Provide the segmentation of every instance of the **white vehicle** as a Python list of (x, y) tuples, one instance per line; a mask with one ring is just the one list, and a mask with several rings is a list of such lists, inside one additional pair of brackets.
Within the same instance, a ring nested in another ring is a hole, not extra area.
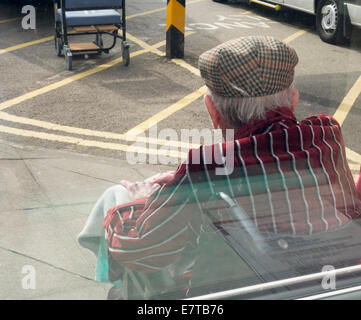
[[(254, 3), (270, 7), (276, 10), (280, 10), (284, 7), (316, 15), (316, 28), (321, 39), (326, 42), (333, 43), (338, 43), (350, 38), (352, 26), (361, 27), (361, 0), (245, 0), (250, 3)], [(219, 2), (225, 2), (228, 0), (212, 0)]]

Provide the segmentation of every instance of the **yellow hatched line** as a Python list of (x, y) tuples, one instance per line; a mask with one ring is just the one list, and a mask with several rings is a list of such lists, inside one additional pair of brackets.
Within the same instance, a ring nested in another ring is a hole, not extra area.
[[(131, 137), (126, 134), (119, 134), (72, 127), (59, 125), (53, 123), (11, 115), (5, 112), (0, 111), (0, 119), (7, 121), (40, 127), (45, 129), (70, 133), (81, 135), (91, 136), (135, 142), (140, 142), (144, 144), (153, 144), (169, 146), (173, 148), (181, 148), (198, 147), (188, 143), (177, 142), (145, 137)], [(91, 70), (81, 73), (40, 89), (10, 100), (0, 104), (0, 110), (10, 107), (42, 94), (46, 93), (83, 78), (109, 68), (122, 61), (122, 58), (118, 58), (103, 65), (98, 66)], [(165, 45), (165, 40), (153, 45), (149, 45), (133, 36), (129, 35), (131, 39), (146, 48), (130, 54), (132, 57), (149, 52), (153, 52), (160, 55), (164, 55), (158, 48)], [(12, 129), (6, 130), (6, 127), (2, 127), (1, 132), (28, 137), (32, 137), (46, 140), (47, 133), (42, 133), (31, 135), (30, 130)], [(105, 144), (90, 140), (90, 146), (98, 147), (106, 149), (113, 149), (123, 151), (125, 150), (130, 152), (133, 150), (128, 145), (116, 144)], [(48, 140), (77, 144), (79, 144), (77, 139), (72, 140), (67, 137), (52, 134)], [(184, 158), (187, 154), (173, 150), (171, 153), (163, 151), (157, 154), (162, 154), (177, 158)], [(155, 154), (157, 149), (138, 148), (135, 152), (150, 154)], [(83, 139), (79, 140), (84, 142), (80, 145), (86, 145)], [(189, 35), (195, 32), (190, 32), (185, 35)], [(59, 137), (58, 141), (55, 137)]]
[[(122, 62), (122, 57), (118, 58), (101, 65), (95, 67), (91, 69), (74, 75), (52, 84), (46, 86), (15, 98), (0, 103), (0, 111), (18, 104), (35, 97), (49, 92), (57, 89), (64, 86), (76, 81), (110, 68)], [(150, 52), (151, 48), (157, 48), (165, 45), (165, 41), (161, 41), (147, 49), (142, 49), (138, 51), (131, 53), (130, 56), (133, 57), (149, 52)]]
[(353, 86), (349, 91), (337, 109), (333, 117), (338, 121), (341, 126), (344, 122), (355, 102), (359, 96), (361, 92), (361, 75), (357, 80)]
[(167, 118), (171, 115), (187, 106), (204, 95), (206, 92), (206, 86), (204, 86), (186, 96), (175, 103), (159, 112), (140, 124), (128, 131), (126, 135), (132, 136), (136, 136), (144, 132), (157, 123)]
[[(159, 12), (164, 11), (168, 8), (165, 7), (164, 8), (160, 8), (148, 11), (135, 14), (128, 16), (127, 19), (131, 19), (137, 17)], [(195, 0), (191, 1), (187, 1), (187, 5), (191, 4), (206, 1), (204, 0)]]
[(21, 17), (17, 17), (8, 19), (2, 20), (0, 20), (0, 24), (2, 24), (10, 22), (17, 21), (21, 19)]
[(355, 182), (358, 180), (360, 167), (361, 161), (361, 155), (354, 151), (346, 147), (346, 155), (349, 162), (350, 163), (348, 163), (354, 178)]
[(50, 41), (54, 39), (54, 36), (50, 36), (45, 38), (44, 38), (20, 44), (9, 47), (5, 49), (0, 49), (0, 55), (24, 48), (34, 45), (39, 44)]
[(289, 43), (293, 41), (306, 33), (307, 33), (307, 30), (300, 30), (290, 36), (285, 38), (283, 41), (284, 42), (288, 44)]
[(132, 142), (140, 142), (146, 144), (153, 144), (170, 146), (174, 148), (196, 148), (200, 146), (198, 144), (182, 143), (181, 141), (177, 142), (173, 141), (160, 139), (156, 138), (144, 137), (140, 136), (134, 137), (128, 135), (111, 132), (107, 132), (87, 129), (67, 126), (29, 118), (12, 115), (5, 112), (0, 111), (0, 119), (5, 121), (38, 127), (48, 130), (65, 132), (65, 133), (102, 138)]
[(131, 145), (131, 146), (120, 144), (105, 142), (98, 141), (94, 140), (87, 140), (68, 136), (64, 136), (22, 129), (12, 128), (0, 125), (0, 132), (30, 138), (35, 138), (43, 140), (58, 142), (63, 143), (68, 143), (77, 145), (85, 147), (94, 147), (103, 149), (120, 151), (124, 152), (135, 153), (141, 153), (155, 155), (161, 155), (174, 158), (184, 158), (188, 155), (185, 153), (177, 150), (163, 149), (155, 149), (147, 148)]

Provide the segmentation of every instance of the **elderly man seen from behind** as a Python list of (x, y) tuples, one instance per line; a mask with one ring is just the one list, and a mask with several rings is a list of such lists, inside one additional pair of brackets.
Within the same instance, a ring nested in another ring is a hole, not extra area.
[[(294, 85), (294, 71), (299, 59), (294, 49), (274, 38), (253, 36), (228, 41), (202, 54), (199, 59), (200, 72), (208, 88), (204, 101), (214, 127), (222, 130), (226, 141), (226, 130), (233, 130), (233, 138), (223, 143), (190, 150), (187, 161), (181, 164), (177, 170), (144, 182), (133, 183), (125, 181), (106, 192), (99, 201), (79, 238), (80, 243), (96, 252), (103, 276), (101, 281), (111, 281), (119, 287), (127, 272), (146, 277), (162, 293), (176, 289), (186, 295), (198, 288), (205, 288), (202, 293), (214, 290), (208, 286), (216, 281), (227, 283), (226, 288), (242, 285), (242, 264), (238, 254), (257, 271), (260, 257), (264, 279), (281, 279), (290, 271), (295, 276), (319, 270), (322, 265), (331, 264), (337, 266), (339, 262), (357, 263), (361, 256), (349, 251), (337, 262), (334, 258), (335, 254), (327, 254), (316, 259), (306, 254), (298, 259), (280, 256), (275, 261), (266, 257), (270, 250), (297, 249), (300, 243), (331, 243), (342, 237), (359, 231), (357, 221), (361, 211), (361, 205), (346, 158), (345, 149), (340, 126), (334, 118), (326, 115), (317, 115), (298, 121), (294, 113), (300, 95)], [(233, 169), (216, 171), (227, 166), (230, 161)], [(105, 231), (99, 230), (104, 218)], [(250, 252), (253, 245), (259, 253)]]

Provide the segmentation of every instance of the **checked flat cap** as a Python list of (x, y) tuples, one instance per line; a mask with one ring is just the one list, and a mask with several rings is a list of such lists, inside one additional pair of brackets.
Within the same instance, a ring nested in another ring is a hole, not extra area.
[(257, 36), (248, 36), (228, 41), (209, 50), (202, 54), (199, 59), (199, 67), (201, 75), (205, 82), (208, 88), (218, 95), (228, 97), (256, 97), (274, 94), (287, 88), (292, 84), (294, 77), (294, 69), (298, 62), (298, 57), (294, 49), (282, 42), (271, 37)]

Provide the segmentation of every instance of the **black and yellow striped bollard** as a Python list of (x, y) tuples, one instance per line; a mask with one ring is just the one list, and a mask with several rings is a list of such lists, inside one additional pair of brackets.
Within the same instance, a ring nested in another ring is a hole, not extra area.
[(167, 10), (166, 33), (166, 55), (168, 59), (177, 58), (184, 58), (184, 44), (185, 22), (185, 0), (167, 0)]

